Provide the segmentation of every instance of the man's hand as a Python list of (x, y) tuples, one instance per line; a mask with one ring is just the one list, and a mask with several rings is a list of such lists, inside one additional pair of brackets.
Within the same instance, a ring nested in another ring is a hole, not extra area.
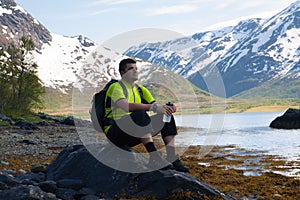
[(161, 114), (165, 114), (170, 116), (171, 114), (172, 116), (172, 113), (176, 112), (176, 107), (175, 105), (171, 106), (164, 105), (157, 103), (156, 104), (157, 108), (156, 109), (156, 113)]
[(172, 114), (173, 112), (174, 114), (177, 110), (176, 105), (174, 103), (172, 107), (171, 107), (173, 110)]

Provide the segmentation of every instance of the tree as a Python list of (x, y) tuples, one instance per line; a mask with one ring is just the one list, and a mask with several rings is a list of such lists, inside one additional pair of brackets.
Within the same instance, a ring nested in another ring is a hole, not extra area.
[(0, 101), (1, 105), (2, 112), (6, 113), (14, 111), (12, 112), (19, 114), (26, 114), (34, 108), (42, 107), (42, 103), (41, 96), (45, 91), (42, 85), (40, 80), (37, 75), (37, 70), (38, 66), (33, 60), (34, 44), (32, 40), (22, 37), (18, 45), (12, 44), (4, 51), (0, 55), (0, 67), (1, 71), (0, 80), (0, 91), (1, 97), (5, 97)]
[(1, 49), (0, 52), (0, 90), (0, 111), (4, 112), (4, 108), (8, 106), (7, 105), (9, 101), (11, 95), (10, 90), (9, 80), (10, 78), (9, 74), (10, 74), (8, 65), (5, 63), (6, 57), (6, 55), (3, 49)]

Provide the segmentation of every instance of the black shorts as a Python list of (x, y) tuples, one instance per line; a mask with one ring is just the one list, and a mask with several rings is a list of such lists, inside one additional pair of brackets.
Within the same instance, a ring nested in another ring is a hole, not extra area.
[(136, 146), (141, 143), (141, 138), (147, 134), (151, 133), (153, 137), (154, 136), (161, 132), (162, 138), (172, 135), (177, 135), (177, 130), (175, 121), (173, 115), (170, 123), (165, 123), (162, 121), (163, 115), (161, 114), (157, 114), (150, 117), (146, 111), (134, 111), (129, 115), (123, 117), (115, 122), (109, 129), (106, 135), (107, 137), (112, 143), (121, 148), (125, 146), (130, 147)]

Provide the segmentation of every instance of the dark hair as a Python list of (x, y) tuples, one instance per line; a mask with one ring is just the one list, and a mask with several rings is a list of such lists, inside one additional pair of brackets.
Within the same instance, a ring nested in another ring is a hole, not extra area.
[(130, 58), (126, 58), (126, 59), (121, 60), (119, 64), (119, 72), (121, 75), (121, 71), (125, 71), (125, 70), (127, 66), (127, 64), (132, 63), (136, 63), (136, 61), (135, 60)]

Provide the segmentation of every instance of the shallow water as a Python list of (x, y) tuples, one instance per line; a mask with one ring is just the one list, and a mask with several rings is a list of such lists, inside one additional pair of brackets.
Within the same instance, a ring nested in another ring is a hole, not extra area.
[[(192, 145), (225, 146), (232, 145), (236, 147), (231, 150), (230, 154), (238, 156), (254, 156), (266, 154), (278, 156), (288, 161), (300, 161), (300, 130), (289, 130), (273, 129), (268, 126), (274, 118), (283, 114), (284, 113), (243, 113), (208, 115), (209, 114), (199, 115), (184, 115), (175, 117), (178, 126), (183, 127), (190, 127), (179, 134), (176, 139), (176, 145), (187, 146)], [(246, 176), (258, 176), (265, 171), (262, 166), (249, 166), (246, 162), (245, 165), (239, 166), (228, 166), (240, 170), (246, 170), (244, 174)], [(297, 163), (295, 166), (278, 166), (278, 168), (285, 168), (286, 170), (273, 171), (273, 172), (288, 176), (300, 177), (300, 167)], [(238, 159), (234, 157), (226, 156), (227, 159)], [(258, 160), (249, 160), (250, 164), (254, 162), (258, 162)], [(248, 151), (240, 151), (238, 148), (246, 149)]]
[(283, 113), (273, 113), (243, 113), (208, 115), (209, 114), (199, 115), (184, 115), (175, 117), (178, 126), (183, 127), (189, 127), (196, 128), (190, 130), (185, 134), (182, 137), (178, 136), (178, 143), (182, 145), (215, 145), (219, 146), (232, 145), (250, 150), (261, 151), (274, 155), (278, 155), (290, 160), (296, 160), (300, 161), (300, 129), (290, 130), (273, 129), (268, 126), (274, 118), (283, 114)]

